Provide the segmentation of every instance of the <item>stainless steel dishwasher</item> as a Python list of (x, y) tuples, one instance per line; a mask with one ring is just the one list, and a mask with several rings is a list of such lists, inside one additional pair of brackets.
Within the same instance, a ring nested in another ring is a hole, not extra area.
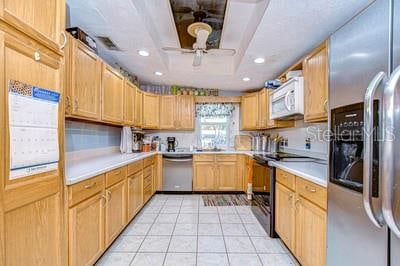
[(172, 154), (163, 154), (163, 191), (192, 191), (192, 185), (193, 177), (192, 168), (193, 154), (170, 153)]

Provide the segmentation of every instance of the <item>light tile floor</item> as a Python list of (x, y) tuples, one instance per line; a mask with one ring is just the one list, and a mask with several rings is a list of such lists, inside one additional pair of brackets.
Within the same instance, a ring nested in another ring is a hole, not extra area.
[(136, 266), (147, 265), (151, 266), (164, 265), (182, 266), (191, 265), (216, 265), (220, 266), (227, 265), (259, 265), (278, 266), (297, 265), (279, 239), (273, 239), (269, 237), (254, 216), (248, 206), (205, 207), (200, 195), (172, 195), (156, 194), (147, 204), (106, 252), (96, 265), (125, 266), (131, 265)]

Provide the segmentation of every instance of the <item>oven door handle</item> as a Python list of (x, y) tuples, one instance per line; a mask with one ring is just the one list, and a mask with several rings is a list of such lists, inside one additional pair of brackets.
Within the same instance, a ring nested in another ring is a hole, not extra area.
[(377, 215), (374, 209), (372, 202), (372, 188), (373, 158), (374, 124), (373, 118), (374, 116), (374, 106), (373, 104), (374, 100), (374, 96), (379, 86), (386, 76), (384, 72), (379, 72), (372, 80), (369, 85), (366, 92), (364, 100), (364, 141), (363, 146), (364, 146), (363, 179), (363, 202), (364, 208), (369, 218), (373, 223), (376, 227), (380, 228), (384, 225), (384, 220), (382, 214)]

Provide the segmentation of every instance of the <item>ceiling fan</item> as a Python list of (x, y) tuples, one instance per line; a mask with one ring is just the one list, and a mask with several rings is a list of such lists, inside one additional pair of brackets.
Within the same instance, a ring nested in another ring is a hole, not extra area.
[(196, 42), (193, 45), (193, 49), (189, 49), (170, 47), (163, 47), (162, 49), (167, 52), (174, 52), (189, 53), (194, 54), (193, 66), (196, 67), (201, 65), (203, 55), (206, 54), (218, 56), (232, 56), (237, 52), (233, 49), (207, 49), (207, 40), (212, 31), (212, 27), (206, 23), (200, 22), (196, 22), (189, 25), (187, 29), (188, 33), (192, 36), (196, 38)]

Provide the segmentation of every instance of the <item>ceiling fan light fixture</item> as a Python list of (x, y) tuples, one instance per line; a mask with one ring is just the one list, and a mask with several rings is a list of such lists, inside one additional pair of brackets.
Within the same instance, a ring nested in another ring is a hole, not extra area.
[(162, 76), (163, 74), (163, 73), (159, 71), (156, 71), (153, 73), (157, 76)]
[(247, 82), (251, 80), (249, 77), (244, 77), (241, 79), (245, 82)]
[(265, 59), (261, 57), (256, 58), (254, 59), (254, 63), (259, 64), (261, 64), (265, 62)]
[(140, 56), (147, 57), (151, 54), (146, 50), (138, 50), (137, 52)]

